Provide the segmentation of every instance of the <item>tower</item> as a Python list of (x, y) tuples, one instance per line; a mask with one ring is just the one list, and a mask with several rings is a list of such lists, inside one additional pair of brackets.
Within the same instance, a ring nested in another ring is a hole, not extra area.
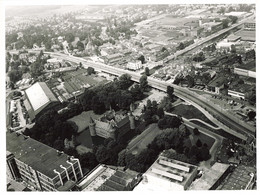
[(94, 121), (92, 118), (93, 117), (90, 117), (90, 121), (89, 125), (90, 135), (92, 136), (96, 136), (95, 122)]
[(133, 112), (130, 112), (129, 117), (130, 125), (130, 129), (133, 130), (135, 129), (135, 119), (132, 113)]

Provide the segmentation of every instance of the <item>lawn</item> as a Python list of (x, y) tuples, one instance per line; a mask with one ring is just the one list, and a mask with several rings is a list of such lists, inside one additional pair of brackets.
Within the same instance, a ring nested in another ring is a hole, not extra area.
[(194, 106), (190, 105), (187, 105), (181, 104), (179, 105), (174, 107), (173, 111), (171, 112), (174, 114), (176, 114), (188, 119), (190, 119), (194, 118), (202, 120), (207, 123), (213, 126), (217, 126), (212, 122), (201, 112), (196, 108)]

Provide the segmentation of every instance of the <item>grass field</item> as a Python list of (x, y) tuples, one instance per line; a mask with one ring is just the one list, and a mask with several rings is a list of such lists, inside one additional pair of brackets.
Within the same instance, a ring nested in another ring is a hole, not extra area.
[(209, 124), (213, 126), (217, 126), (209, 120), (205, 115), (196, 108), (194, 106), (190, 105), (185, 105), (181, 104), (179, 105), (174, 107), (173, 111), (171, 112), (174, 114), (176, 114), (188, 119), (196, 118), (204, 121)]

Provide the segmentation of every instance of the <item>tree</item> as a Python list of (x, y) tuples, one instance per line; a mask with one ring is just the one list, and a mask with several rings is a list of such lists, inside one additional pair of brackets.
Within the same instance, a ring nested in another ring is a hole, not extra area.
[(227, 19), (225, 19), (222, 21), (223, 29), (227, 28), (229, 23)]
[(89, 171), (93, 169), (94, 167), (98, 165), (98, 162), (94, 154), (89, 152), (87, 153), (83, 153), (85, 154), (80, 155), (79, 159), (82, 167), (88, 169)]
[(231, 47), (231, 53), (234, 53), (235, 55), (236, 51), (236, 46), (232, 44)]
[(237, 22), (238, 18), (239, 17), (234, 16), (230, 15), (232, 16), (229, 16), (230, 21), (231, 19), (232, 24), (235, 24)]
[(78, 41), (77, 44), (77, 48), (79, 51), (83, 51), (84, 49), (84, 44), (80, 41)]
[(65, 35), (65, 39), (66, 39), (68, 43), (70, 43), (74, 41), (75, 37), (72, 33), (69, 33)]
[(95, 69), (92, 67), (88, 67), (87, 69), (88, 75), (94, 74), (95, 73)]
[(95, 153), (96, 158), (99, 163), (105, 163), (106, 160), (108, 160), (108, 156), (107, 149), (102, 145), (100, 146), (98, 146), (97, 151)]
[(199, 138), (196, 143), (197, 148), (198, 147), (201, 147), (202, 145), (202, 143)]
[(130, 93), (131, 93), (133, 98), (134, 98), (135, 102), (137, 100), (139, 100), (143, 99), (143, 93), (140, 87), (140, 85), (136, 84), (132, 87), (131, 86)]
[(182, 42), (178, 45), (177, 49), (179, 50), (183, 50), (185, 47), (183, 42)]
[(122, 150), (118, 155), (118, 160), (117, 165), (120, 166), (126, 166), (126, 160), (125, 162), (126, 153), (126, 149)]
[(169, 98), (172, 99), (173, 98), (174, 88), (171, 86), (167, 86), (167, 93)]
[(196, 128), (194, 128), (193, 131), (194, 135), (199, 135), (200, 133), (198, 129)]
[(159, 107), (157, 110), (157, 115), (158, 115), (160, 119), (164, 117), (164, 112), (163, 108)]
[(22, 77), (22, 72), (19, 70), (11, 70), (8, 74), (9, 77), (11, 82), (15, 83), (21, 79)]
[(129, 88), (132, 84), (133, 82), (131, 80), (131, 76), (128, 74), (124, 74), (120, 76), (118, 82), (118, 88), (121, 89), (125, 90)]
[(151, 110), (152, 106), (152, 103), (150, 99), (148, 99), (146, 103), (146, 105), (147, 109)]
[(145, 75), (144, 75), (140, 78), (139, 83), (140, 81), (140, 87), (143, 92), (147, 90), (148, 86), (147, 76)]
[(256, 112), (254, 111), (249, 111), (247, 115), (248, 115), (249, 120), (253, 120), (255, 118), (256, 114)]
[(145, 61), (145, 57), (142, 55), (137, 59), (140, 60), (143, 65)]
[(150, 72), (148, 67), (146, 67), (145, 70), (145, 75), (148, 76), (150, 75)]

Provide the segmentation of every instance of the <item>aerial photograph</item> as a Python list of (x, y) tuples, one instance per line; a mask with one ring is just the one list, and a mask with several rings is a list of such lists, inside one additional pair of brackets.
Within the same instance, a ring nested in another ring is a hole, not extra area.
[(31, 192), (50, 191), (54, 192), (71, 191), (131, 191), (135, 192), (154, 191), (237, 190), (257, 191), (256, 110), (256, 4), (230, 4), (224, 4), (124, 4), (40, 5), (6, 6), (4, 22), (5, 43), (4, 47), (5, 65), (4, 81), (5, 126), (3, 131), (6, 143), (4, 166), (6, 170), (3, 174), (5, 191)]

